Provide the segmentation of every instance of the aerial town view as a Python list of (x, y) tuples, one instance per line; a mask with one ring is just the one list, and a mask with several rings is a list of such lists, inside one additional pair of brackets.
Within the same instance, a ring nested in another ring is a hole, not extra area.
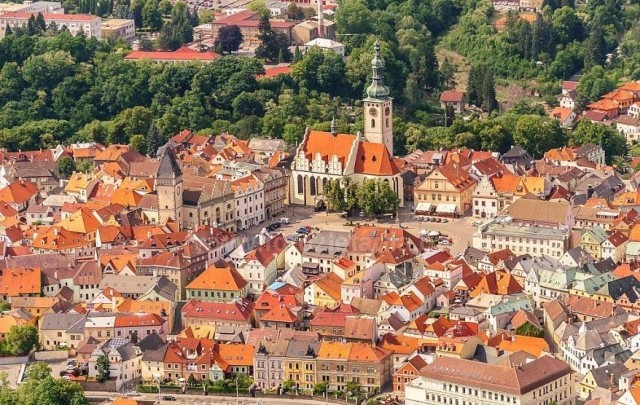
[(640, 405), (640, 2), (617, 0), (79, 0), (54, 1), (0, 1), (0, 405), (323, 404), (388, 405)]

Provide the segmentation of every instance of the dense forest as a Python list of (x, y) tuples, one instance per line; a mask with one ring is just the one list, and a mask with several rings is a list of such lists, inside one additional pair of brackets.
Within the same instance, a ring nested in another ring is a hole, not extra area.
[[(587, 140), (602, 141), (611, 155), (625, 152), (624, 140), (609, 128), (593, 128), (585, 124), (568, 133), (547, 117), (544, 109), (529, 100), (517, 103), (508, 113), (497, 114), (496, 84), (523, 83), (542, 94), (552, 106), (561, 80), (582, 71), (579, 88), (582, 105), (614, 87), (623, 78), (640, 79), (636, 48), (640, 33), (637, 21), (640, 5), (611, 0), (593, 0), (579, 8), (568, 0), (549, 0), (531, 23), (507, 13), (505, 28), (501, 33), (492, 26), (497, 14), (486, 0), (343, 0), (335, 15), (338, 39), (346, 44), (348, 58), (313, 49), (303, 56), (296, 51), (291, 75), (262, 79), (264, 59), (224, 56), (209, 64), (161, 64), (125, 61), (123, 57), (130, 49), (126, 43), (114, 40), (100, 41), (81, 35), (73, 38), (65, 29), (47, 28), (37, 16), (23, 29), (8, 33), (0, 42), (0, 146), (13, 150), (50, 147), (60, 142), (81, 141), (131, 143), (144, 152), (149, 142), (154, 150), (158, 137), (166, 139), (185, 127), (205, 133), (231, 132), (241, 138), (264, 136), (283, 138), (292, 146), (299, 142), (306, 126), (327, 130), (332, 114), (337, 113), (340, 130), (352, 132), (362, 129), (360, 99), (371, 73), (370, 68), (374, 40), (380, 40), (386, 65), (385, 80), (395, 100), (394, 134), (397, 153), (423, 148), (463, 146), (504, 151), (514, 143), (528, 144), (537, 155), (547, 148)], [(97, 3), (83, 0), (63, 3), (69, 11), (132, 17), (141, 29), (160, 30), (158, 48), (173, 49), (194, 37), (192, 27), (200, 20), (182, 3), (155, 2)], [(466, 121), (441, 111), (436, 98), (443, 89), (461, 88), (454, 78), (461, 67), (446, 59), (439, 64), (435, 54), (438, 47), (460, 54), (471, 67), (466, 91), (471, 102), (486, 111)]]

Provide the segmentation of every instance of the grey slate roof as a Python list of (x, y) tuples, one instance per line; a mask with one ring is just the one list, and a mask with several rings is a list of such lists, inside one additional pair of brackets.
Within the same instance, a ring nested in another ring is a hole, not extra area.
[(85, 318), (85, 315), (81, 314), (63, 313), (45, 313), (42, 317), (40, 329), (43, 330), (67, 330), (73, 326), (77, 323)]

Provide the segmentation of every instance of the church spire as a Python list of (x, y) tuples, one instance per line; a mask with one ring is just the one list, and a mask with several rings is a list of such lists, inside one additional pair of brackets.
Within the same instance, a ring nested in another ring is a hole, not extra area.
[(389, 94), (389, 89), (384, 84), (383, 73), (385, 66), (384, 61), (380, 54), (380, 44), (378, 40), (375, 41), (374, 48), (375, 53), (371, 63), (373, 73), (372, 76), (372, 83), (368, 87), (366, 91), (367, 97), (371, 99), (375, 99), (384, 100), (388, 98)]
[(337, 122), (334, 114), (331, 123), (331, 125), (330, 130), (333, 137), (334, 135), (334, 137), (338, 135), (338, 131)]

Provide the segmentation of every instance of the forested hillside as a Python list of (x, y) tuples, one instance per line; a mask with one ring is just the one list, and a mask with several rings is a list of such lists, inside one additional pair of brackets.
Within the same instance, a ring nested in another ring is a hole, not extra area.
[[(362, 126), (358, 104), (369, 77), (374, 40), (380, 39), (386, 64), (385, 80), (396, 102), (395, 139), (398, 153), (415, 148), (467, 146), (476, 148), (505, 150), (514, 142), (526, 143), (531, 138), (524, 129), (549, 127), (549, 135), (532, 147), (552, 147), (584, 136), (595, 139), (596, 135), (567, 134), (546, 118), (544, 109), (520, 101), (509, 114), (480, 121), (475, 118), (463, 123), (442, 114), (437, 98), (441, 90), (456, 88), (467, 91), (470, 101), (488, 112), (497, 109), (495, 83), (504, 86), (513, 83), (530, 93), (537, 91), (553, 106), (561, 80), (582, 71), (579, 89), (582, 105), (613, 88), (621, 78), (640, 79), (638, 48), (640, 5), (611, 0), (591, 0), (588, 5), (548, 0), (541, 12), (528, 20), (511, 13), (496, 12), (486, 0), (369, 0), (344, 0), (336, 12), (338, 39), (346, 44), (348, 57), (345, 61), (336, 54), (311, 51), (295, 59), (291, 75), (262, 80), (263, 60), (225, 56), (208, 65), (135, 63), (122, 60), (129, 50), (128, 44), (115, 41), (102, 42), (36, 25), (7, 35), (0, 43), (0, 146), (15, 150), (54, 146), (60, 142), (88, 140), (127, 143), (136, 135), (136, 143), (143, 150), (146, 134), (159, 132), (164, 139), (185, 128), (214, 134), (227, 129), (242, 138), (260, 135), (283, 138), (292, 145), (300, 140), (306, 126), (327, 130), (330, 118), (336, 111), (341, 131), (358, 131)], [(445, 59), (438, 64), (436, 48), (462, 56), (470, 68)], [(140, 4), (117, 3), (104, 10), (88, 10), (106, 14), (116, 9), (129, 16)], [(469, 70), (469, 84), (455, 83), (456, 71)], [(614, 133), (606, 133), (613, 152), (623, 149)], [(84, 11), (85, 3), (64, 4), (76, 11)], [(504, 29), (496, 29), (496, 21), (503, 18)]]

